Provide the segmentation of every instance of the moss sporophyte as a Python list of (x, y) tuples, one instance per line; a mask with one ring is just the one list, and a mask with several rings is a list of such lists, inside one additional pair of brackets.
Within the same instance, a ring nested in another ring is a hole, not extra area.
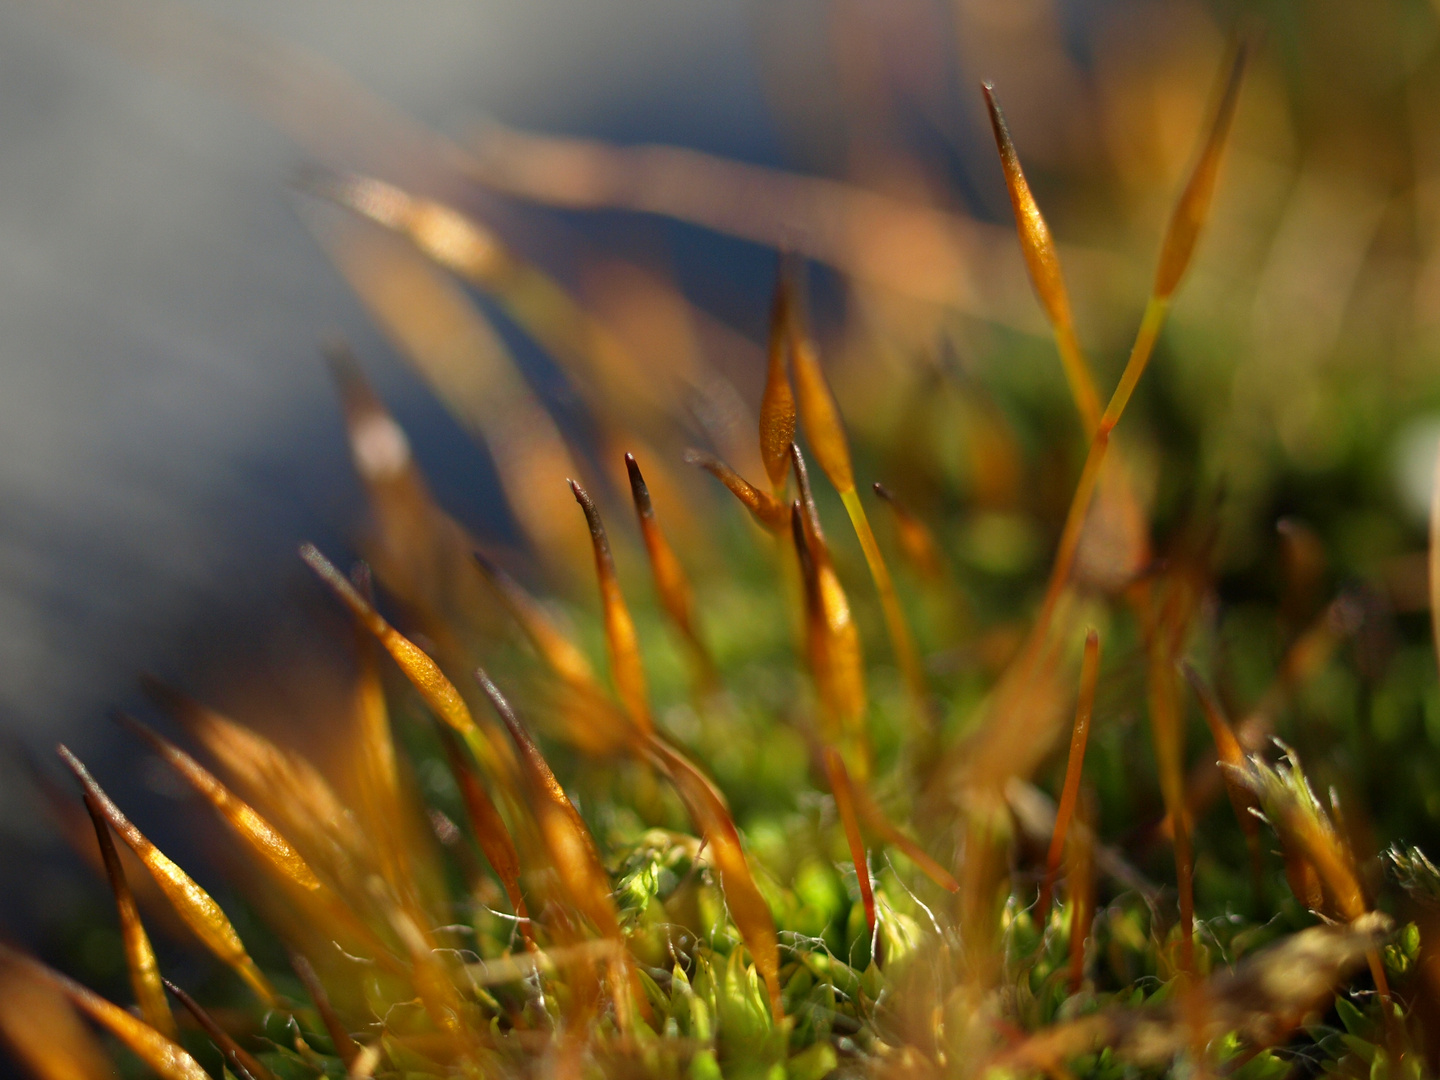
[[(236, 921), (104, 793), (104, 776), (61, 747), (79, 802), (57, 813), (113, 890), (134, 1003), (115, 1004), (18, 950), (0, 945), (0, 1031), (21, 1060), (46, 1080), (150, 1071), (166, 1079), (479, 1076), (994, 1076), (1287, 1075), (1296, 1061), (1349, 1075), (1419, 1075), (1440, 1048), (1424, 1022), (1439, 1001), (1440, 876), (1421, 850), (1396, 847), (1386, 886), (1354, 820), (1315, 794), (1296, 756), (1271, 745), (1275, 708), (1260, 705), (1233, 724), (1191, 646), (1210, 585), (1203, 541), (1154, 558), (1136, 466), (1117, 437), (1207, 220), (1241, 86), (1243, 53), (1230, 62), (1171, 219), (1133, 348), (1108, 400), (1081, 347), (1057, 250), (991, 86), (984, 89), (1027, 271), (1053, 331), (1076, 416), (1068, 431), (1074, 488), (1052, 538), (1049, 576), (982, 627), (946, 549), (955, 537), (872, 476), (869, 435), (852, 440), (812, 329), (800, 260), (781, 260), (762, 389), (743, 440), (721, 424), (706, 451), (682, 444), (706, 371), (649, 369), (569, 291), (461, 210), (366, 176), (310, 172), (303, 189), (355, 215), (326, 243), (376, 320), (487, 444), (527, 556), (476, 541), (433, 500), (398, 425), (342, 346), (330, 350), (354, 459), (372, 508), (362, 563), (348, 574), (312, 545), (300, 554), (355, 625), (347, 735), (332, 770), (152, 679), (146, 690), (200, 757), (130, 716), (120, 722), (214, 810), (255, 872), (236, 884)], [(500, 353), (468, 356), (455, 343), (484, 337), (485, 311), (446, 274), (481, 293), (567, 371), (589, 418), (591, 457)], [(146, 928), (202, 948), (221, 963), (209, 1002), (168, 980)], [(1344, 632), (1328, 608), (1277, 669), (1287, 688), (1303, 682)], [(1122, 710), (1149, 716), (1148, 759), (1108, 739), (1095, 743)], [(1221, 852), (1204, 850), (1195, 829), (1225, 791), (1235, 814)], [(1136, 791), (1158, 792), (1159, 817), (1117, 824), (1103, 809)], [(1067, 761), (1054, 803), (1035, 781), (1058, 758)], [(593, 556), (599, 601), (575, 589)], [(1201, 748), (1186, 717), (1198, 710), (1214, 742)], [(559, 600), (540, 599), (521, 581), (550, 580)]]

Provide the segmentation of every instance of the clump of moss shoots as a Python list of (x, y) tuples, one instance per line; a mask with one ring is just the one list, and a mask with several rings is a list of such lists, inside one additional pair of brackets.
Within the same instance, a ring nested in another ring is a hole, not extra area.
[[(52, 1080), (150, 1072), (169, 1080), (341, 1077), (1021, 1077), (1427, 1075), (1440, 1057), (1440, 873), (1421, 849), (1398, 844), (1382, 857), (1364, 806), (1316, 789), (1284, 735), (1288, 704), (1334, 663), (1362, 616), (1350, 595), (1306, 608), (1317, 540), (1294, 521), (1275, 540), (1291, 592), (1280, 598), (1285, 645), (1259, 693), (1238, 692), (1215, 627), (1212, 536), (1202, 511), (1154, 528), (1124, 421), (1203, 233), (1242, 86), (1243, 52), (1227, 67), (1159, 248), (1158, 267), (1124, 371), (1106, 392), (1082, 350), (1057, 251), (991, 87), (984, 90), (1029, 277), (1049, 321), (1074, 409), (1047, 437), (1073, 450), (1045, 558), (1027, 576), (1020, 537), (996, 514), (964, 541), (1022, 573), (958, 574), (950, 522), (965, 504), (923, 510), (905, 500), (901, 463), (914, 448), (853, 443), (817, 349), (799, 259), (780, 261), (762, 393), (743, 422), (708, 401), (704, 371), (644, 369), (570, 294), (460, 210), (360, 175), (307, 174), (306, 194), (349, 215), (326, 242), (376, 319), (487, 444), (526, 554), (473, 539), (432, 500), (399, 427), (341, 346), (330, 354), (372, 523), (353, 571), (308, 544), (300, 554), (356, 628), (345, 743), (332, 770), (152, 679), (156, 712), (198, 756), (136, 718), (121, 721), (218, 814), (254, 872), (238, 883), (237, 922), (104, 793), (104, 773), (59, 750), (77, 784), (69, 832), (113, 888), (133, 999), (114, 1003), (16, 949), (0, 945), (0, 1032), (35, 1075)], [(588, 415), (585, 441), (555, 422), (515, 369), (466, 353), (487, 323), (455, 279), (481, 292), (566, 370)], [(970, 489), (1016, 487), (1015, 443), (1001, 412), (970, 386), (962, 417), (972, 442)], [(169, 979), (147, 935), (158, 924), (224, 965), (203, 1001)], [(598, 586), (598, 599), (557, 606), (521, 582), (548, 578), (562, 596)], [(933, 387), (912, 403), (917, 425), (950, 398)], [(711, 446), (687, 451), (677, 436), (698, 415)]]

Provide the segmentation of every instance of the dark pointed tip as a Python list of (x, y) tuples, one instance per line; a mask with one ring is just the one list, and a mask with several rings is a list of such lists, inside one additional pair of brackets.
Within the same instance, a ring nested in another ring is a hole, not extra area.
[(649, 518), (653, 513), (649, 491), (637, 461), (632, 454), (626, 453), (625, 458), (628, 475), (634, 501), (638, 512), (642, 518)]
[(877, 496), (888, 502), (895, 502), (895, 497), (883, 483), (877, 481), (872, 484), (872, 489)]
[(633, 454), (625, 453), (625, 461), (628, 474), (632, 488), (638, 486), (642, 488), (645, 486), (643, 476), (637, 461)]

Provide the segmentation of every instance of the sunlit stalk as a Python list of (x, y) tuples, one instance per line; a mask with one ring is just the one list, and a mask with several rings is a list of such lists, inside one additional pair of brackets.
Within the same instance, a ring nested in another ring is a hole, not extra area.
[(844, 831), (854, 867), (873, 949), (877, 927), (875, 898), (870, 875), (867, 852), (861, 834), (848, 772), (840, 754), (830, 746), (823, 749), (823, 759), (838, 815)]
[(160, 1033), (171, 1039), (177, 1038), (177, 1029), (169, 1006), (154, 950), (143, 924), (102, 809), (87, 791), (84, 801), (94, 826), (107, 877), (115, 897), (128, 969), (133, 991), (143, 1019)]

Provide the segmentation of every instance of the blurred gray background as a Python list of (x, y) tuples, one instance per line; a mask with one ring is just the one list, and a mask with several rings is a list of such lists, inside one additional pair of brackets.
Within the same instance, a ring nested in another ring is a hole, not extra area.
[[(293, 546), (306, 536), (339, 543), (359, 504), (318, 340), (337, 331), (355, 343), (419, 444), (459, 437), (386, 349), (297, 216), (289, 179), (309, 155), (254, 110), (175, 64), (189, 46), (159, 6), (20, 2), (0, 3), (0, 725), (38, 746), (59, 735), (87, 742), (106, 705), (129, 696), (137, 670), (172, 667), (284, 608), (286, 583), (299, 575)], [(714, 0), (426, 0), (420, 3), (246, 1), (193, 7), (254, 37), (299, 45), (432, 128), (457, 136), (485, 116), (544, 130), (665, 139), (754, 154), (760, 104), (745, 6)], [(482, 513), (479, 486), (450, 479), (462, 513)]]

